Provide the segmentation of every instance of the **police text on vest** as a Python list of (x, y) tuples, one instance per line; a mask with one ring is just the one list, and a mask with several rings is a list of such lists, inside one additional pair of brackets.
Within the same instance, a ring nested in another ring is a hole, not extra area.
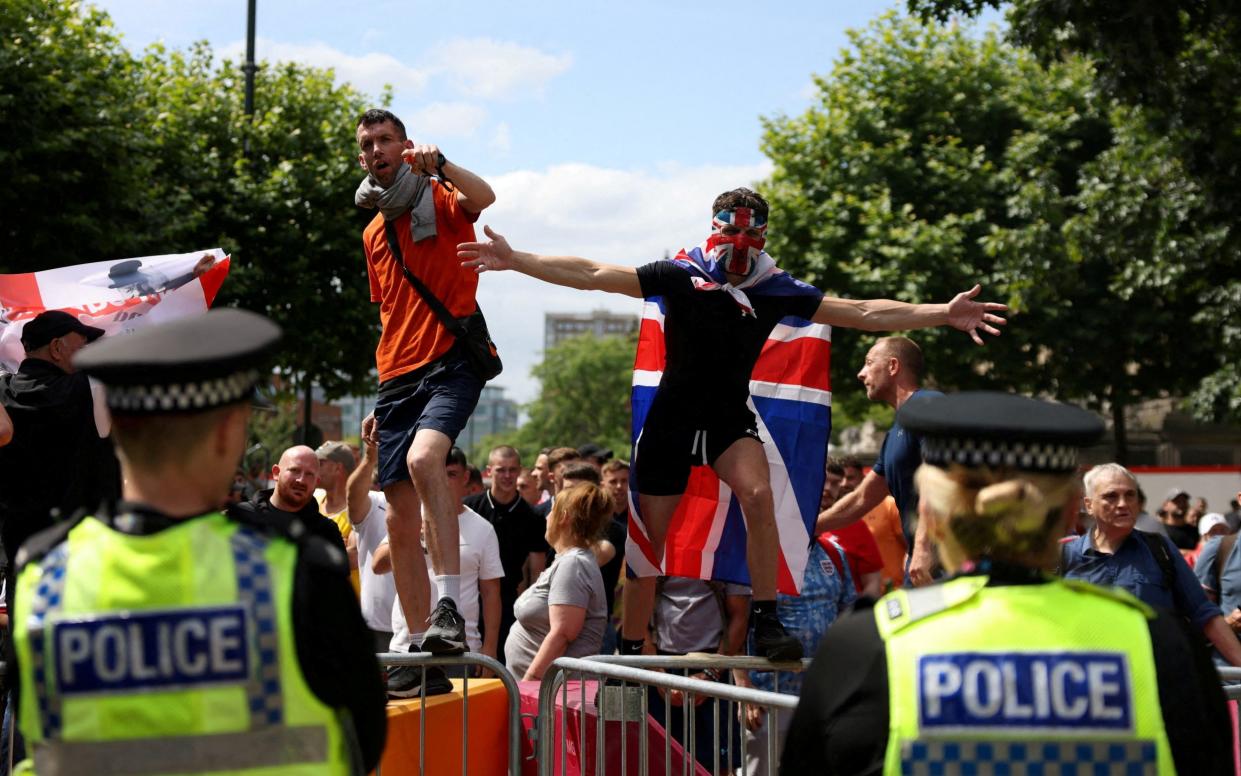
[(977, 652), (922, 655), (917, 660), (917, 689), (919, 701), (919, 728), (923, 731), (976, 731), (988, 729), (1071, 730), (1078, 732), (1132, 730), (1132, 691), (1127, 656), (1122, 653), (1066, 652)]
[(249, 651), (246, 610), (241, 605), (152, 612), (125, 612), (84, 619), (58, 621), (53, 628), (53, 663), (60, 692), (64, 695), (193, 686), (242, 681), (249, 675)]

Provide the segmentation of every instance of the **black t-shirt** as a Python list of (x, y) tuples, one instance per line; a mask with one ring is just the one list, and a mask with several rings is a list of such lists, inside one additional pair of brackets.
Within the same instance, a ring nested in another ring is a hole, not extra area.
[(664, 333), (666, 360), (661, 386), (675, 395), (687, 398), (687, 411), (703, 417), (715, 416), (717, 407), (744, 406), (749, 394), (749, 382), (753, 367), (770, 333), (783, 318), (790, 315), (810, 319), (819, 307), (823, 294), (809, 285), (790, 279), (780, 288), (801, 292), (792, 294), (757, 293), (752, 289), (744, 290), (753, 307), (754, 316), (747, 315), (730, 294), (722, 290), (696, 291), (691, 272), (679, 264), (669, 261), (658, 261), (637, 268), (638, 277), (644, 297), (661, 296), (664, 301)]
[(614, 515), (606, 530), (606, 537), (615, 547), (615, 556), (600, 568), (604, 583), (609, 617), (614, 608), (616, 588), (624, 562), (627, 533), (628, 511), (623, 511)]
[[(889, 730), (889, 693), (885, 643), (879, 635), (871, 599), (865, 598), (829, 628), (805, 677), (800, 702), (788, 729), (780, 765), (780, 773), (882, 774)], [(1230, 722), (1218, 676), (1207, 652), (1182, 618), (1161, 611), (1149, 624), (1163, 719), (1178, 774), (1208, 774), (1231, 773), (1231, 741)]]
[(1168, 536), (1178, 549), (1188, 550), (1192, 550), (1196, 548), (1200, 540), (1200, 536), (1197, 527), (1193, 525), (1183, 524), (1177, 525), (1169, 524), (1165, 524)]
[[(544, 536), (546, 528), (545, 522), (537, 516), (528, 503), (518, 495), (514, 495), (514, 501), (507, 504), (498, 504), (488, 490), (465, 499), (464, 504), (491, 523), (496, 532), (500, 550), (500, 556), (505, 575), (501, 581), (501, 599), (502, 615), (507, 626), (513, 620), (512, 607), (518, 595), (517, 589), (523, 579), (523, 566), (529, 554), (547, 552), (548, 546)], [(501, 637), (507, 633), (508, 627), (503, 627)]]
[(338, 527), (335, 522), (321, 514), (316, 500), (312, 498), (297, 512), (291, 512), (277, 508), (270, 502), (274, 489), (266, 489), (257, 492), (249, 501), (238, 502), (229, 506), (226, 511), (232, 517), (244, 520), (248, 517), (253, 520), (270, 524), (278, 533), (287, 534), (294, 532), (293, 523), (299, 523), (309, 534), (319, 537), (342, 551), (346, 551), (346, 545)]

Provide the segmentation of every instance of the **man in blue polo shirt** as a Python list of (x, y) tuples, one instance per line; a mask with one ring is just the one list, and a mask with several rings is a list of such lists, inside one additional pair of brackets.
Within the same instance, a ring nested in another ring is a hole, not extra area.
[(1109, 463), (1095, 466), (1084, 476), (1085, 508), (1094, 521), (1090, 531), (1062, 545), (1062, 574), (1067, 579), (1078, 579), (1105, 586), (1120, 587), (1151, 606), (1176, 612), (1207, 637), (1228, 663), (1241, 667), (1241, 645), (1215, 604), (1208, 600), (1198, 580), (1174, 545), (1167, 538), (1133, 530), (1138, 511), (1137, 480), (1129, 471), (1119, 464)]
[[(894, 498), (901, 517), (906, 543), (911, 550), (906, 562), (906, 582), (921, 586), (933, 582), (933, 570), (936, 564), (933, 544), (920, 529), (915, 537), (912, 520), (916, 516), (918, 500), (913, 481), (914, 473), (922, 463), (921, 438), (894, 423), (885, 438), (878, 458), (859, 486), (818, 516), (814, 534), (838, 530), (863, 517), (890, 495)], [(917, 344), (904, 336), (880, 338), (869, 351), (857, 378), (865, 385), (868, 400), (885, 402), (897, 410), (913, 396), (938, 396), (940, 392), (920, 388), (925, 361)]]

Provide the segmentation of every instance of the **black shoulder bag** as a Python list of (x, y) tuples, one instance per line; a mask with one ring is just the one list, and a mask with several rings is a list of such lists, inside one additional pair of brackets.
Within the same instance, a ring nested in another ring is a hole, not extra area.
[(455, 318), (445, 306), (412, 272), (405, 263), (393, 222), (385, 220), (385, 229), (388, 245), (395, 261), (401, 268), (407, 280), (431, 308), (439, 320), (456, 339), (456, 344), (462, 348), (462, 352), (479, 378), (485, 382), (491, 380), (502, 372), (503, 366), (497, 350), (491, 338), (481, 309), (477, 307), (473, 313), (463, 318)]

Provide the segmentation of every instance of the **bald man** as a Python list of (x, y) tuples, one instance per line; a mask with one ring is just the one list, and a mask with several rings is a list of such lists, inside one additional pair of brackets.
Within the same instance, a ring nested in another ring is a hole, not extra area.
[[(233, 517), (249, 515), (271, 524), (279, 530), (295, 535), (302, 531), (321, 537), (344, 551), (344, 542), (335, 523), (321, 514), (313, 495), (319, 479), (319, 460), (314, 450), (308, 446), (298, 445), (285, 450), (277, 464), (272, 467), (271, 477), (276, 483), (274, 488), (258, 491), (249, 502), (240, 502), (229, 507), (228, 511)], [(300, 528), (293, 526), (300, 522)]]

